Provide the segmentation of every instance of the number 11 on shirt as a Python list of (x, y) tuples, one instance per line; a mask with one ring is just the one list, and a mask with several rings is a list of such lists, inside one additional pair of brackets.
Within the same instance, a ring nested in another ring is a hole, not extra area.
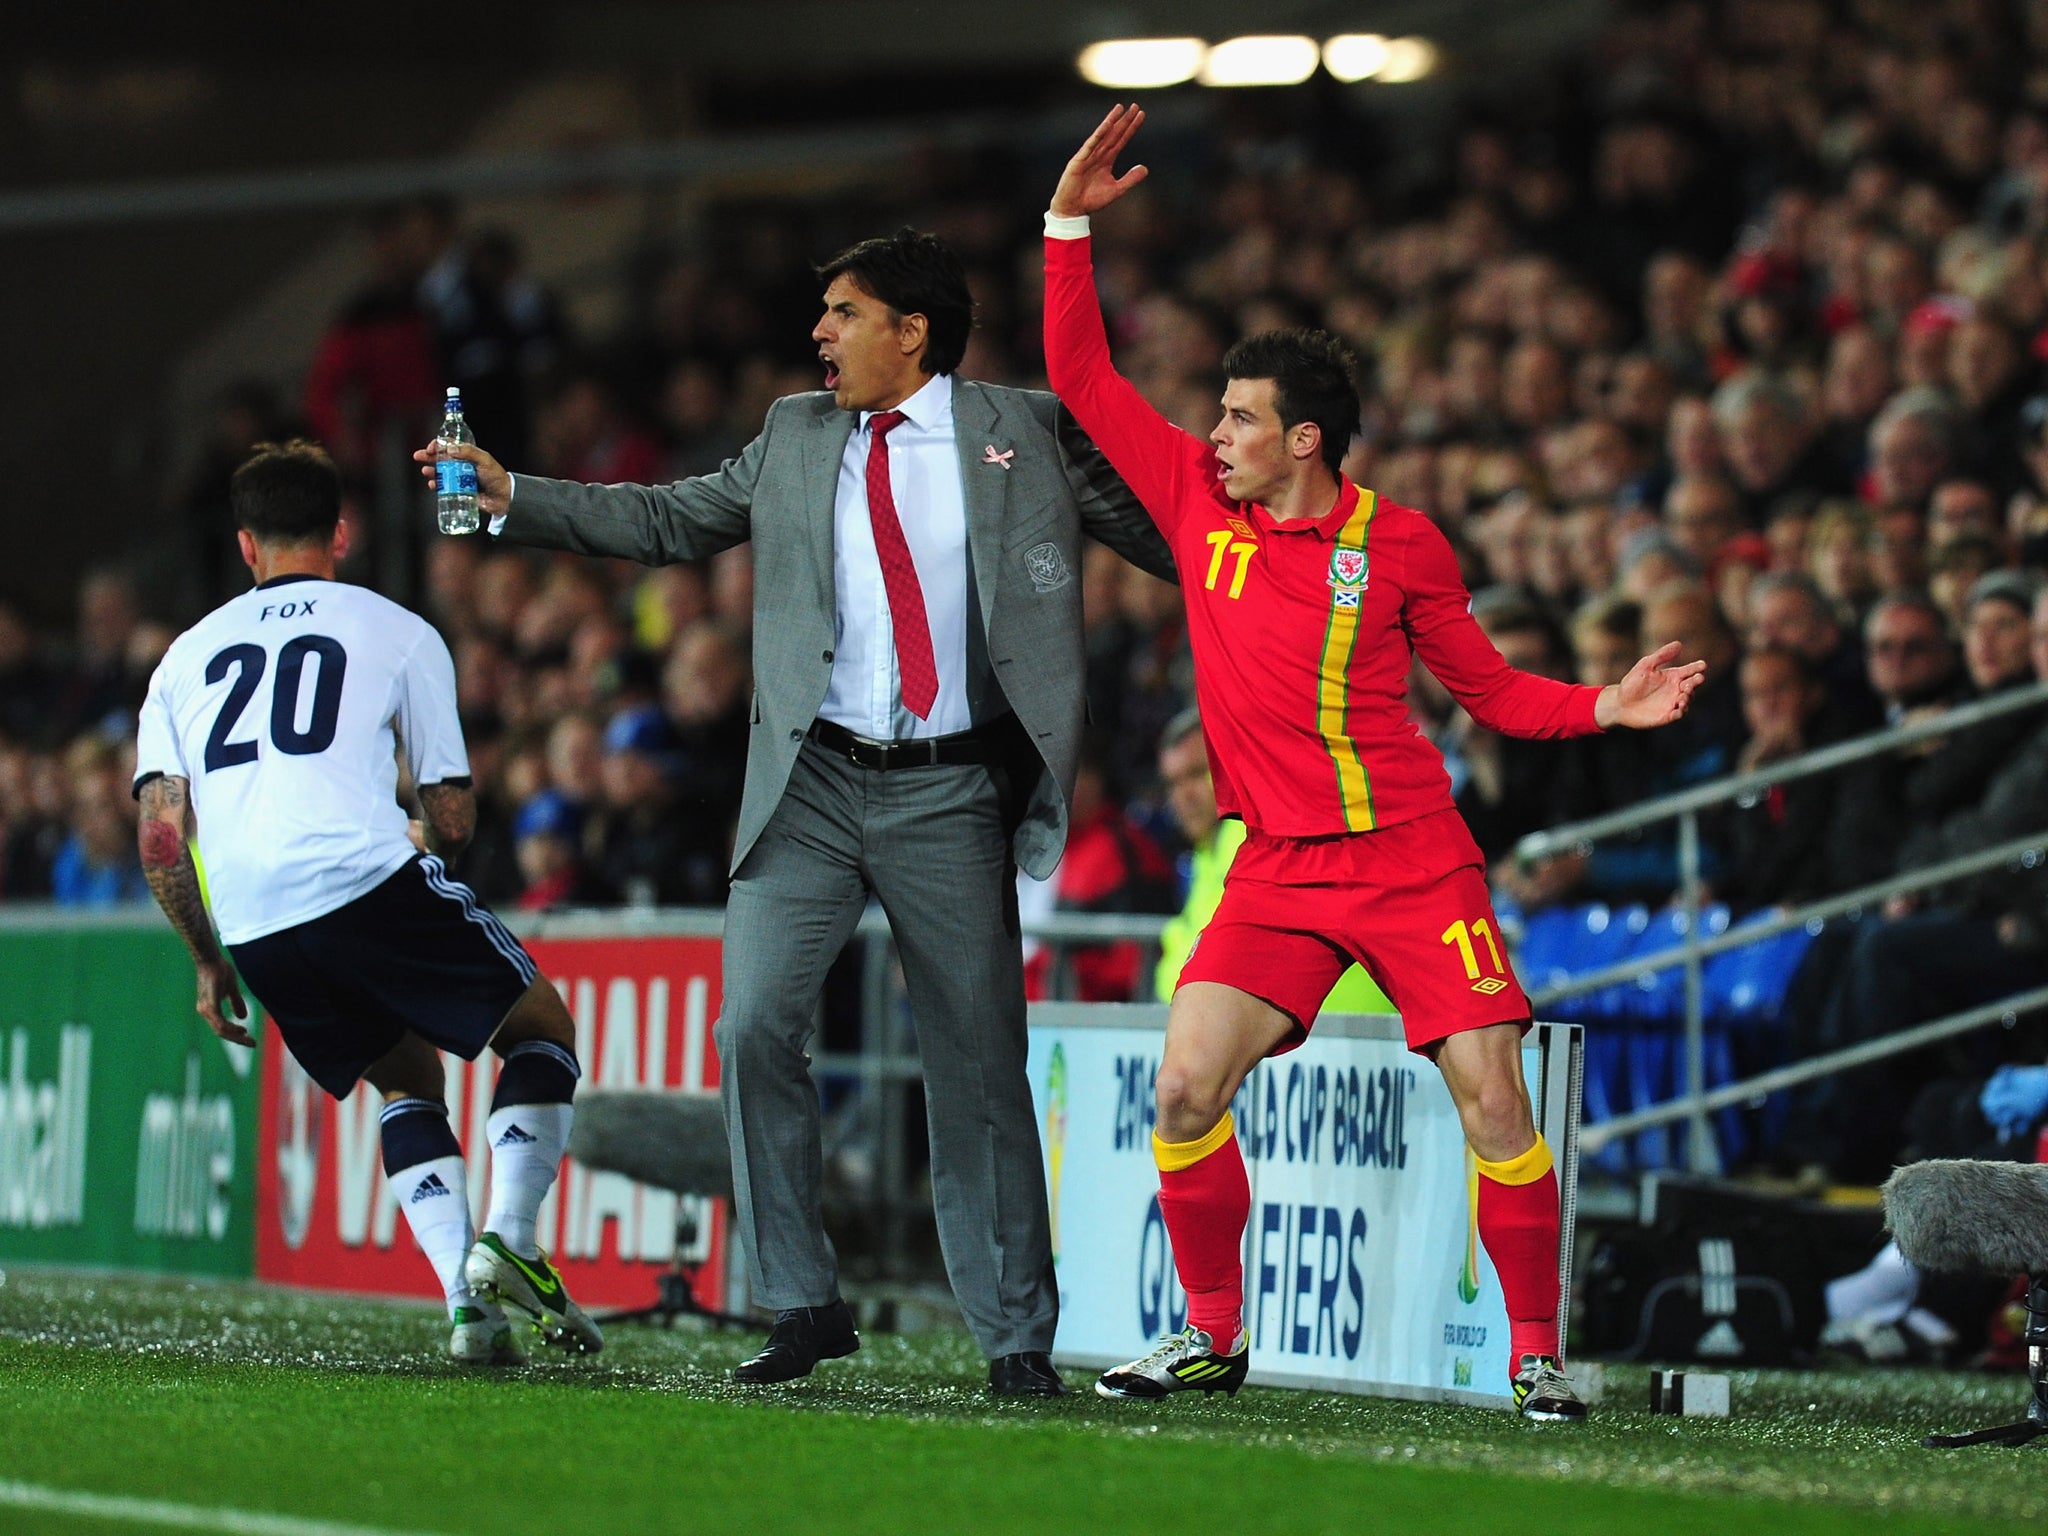
[(1258, 549), (1257, 543), (1243, 541), (1233, 542), (1233, 530), (1221, 529), (1206, 535), (1206, 541), (1212, 546), (1212, 555), (1205, 581), (1206, 590), (1215, 590), (1226, 554), (1234, 555), (1237, 560), (1227, 595), (1234, 600), (1240, 597), (1246, 580), (1249, 559)]

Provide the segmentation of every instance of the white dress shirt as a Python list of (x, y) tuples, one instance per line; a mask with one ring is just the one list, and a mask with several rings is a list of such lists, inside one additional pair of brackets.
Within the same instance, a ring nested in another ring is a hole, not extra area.
[(937, 694), (928, 719), (920, 720), (903, 706), (892, 619), (868, 506), (866, 481), (873, 412), (863, 412), (841, 458), (834, 507), (834, 578), (837, 616), (831, 679), (819, 716), (864, 737), (885, 741), (931, 737), (966, 731), (973, 726), (967, 689), (968, 555), (964, 493), (954, 426), (952, 377), (937, 374), (897, 408), (907, 417), (886, 437), (892, 495), (922, 591), (937, 674)]
[[(907, 418), (887, 435), (892, 495), (922, 591), (937, 674), (937, 693), (928, 719), (920, 720), (903, 706), (891, 615), (867, 502), (866, 479), (872, 412), (863, 412), (843, 454), (835, 493), (834, 564), (836, 627), (832, 673), (819, 716), (872, 740), (908, 740), (963, 732), (973, 727), (967, 686), (968, 556), (964, 495), (954, 427), (952, 376), (938, 374), (897, 407)], [(489, 533), (500, 533), (506, 514), (490, 518)]]

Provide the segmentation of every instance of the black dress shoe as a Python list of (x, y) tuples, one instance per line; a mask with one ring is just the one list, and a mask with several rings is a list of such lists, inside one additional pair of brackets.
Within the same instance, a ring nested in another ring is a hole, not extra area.
[(733, 1369), (734, 1380), (748, 1384), (776, 1384), (809, 1375), (820, 1360), (847, 1356), (859, 1349), (859, 1340), (850, 1311), (842, 1300), (836, 1300), (822, 1307), (779, 1310), (764, 1350)]
[(1048, 1353), (1043, 1351), (1026, 1351), (1002, 1356), (991, 1361), (989, 1379), (990, 1391), (1000, 1395), (1051, 1397), (1067, 1395), (1071, 1392), (1054, 1368)]

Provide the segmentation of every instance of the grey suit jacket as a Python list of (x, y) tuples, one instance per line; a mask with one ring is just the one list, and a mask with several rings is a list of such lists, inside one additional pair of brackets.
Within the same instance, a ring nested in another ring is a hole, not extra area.
[[(753, 648), (755, 698), (734, 868), (744, 860), (778, 804), (806, 732), (826, 696), (835, 641), (834, 508), (840, 461), (858, 417), (821, 392), (784, 397), (771, 406), (760, 436), (714, 473), (664, 486), (592, 485), (520, 476), (500, 537), (515, 543), (630, 559), (648, 565), (700, 559), (751, 538), (755, 565)], [(953, 410), (964, 487), (973, 603), (978, 605), (990, 671), (1037, 752), (1013, 846), (1018, 865), (1041, 879), (1051, 872), (1063, 847), (1085, 711), (1079, 541), (1084, 530), (1152, 573), (1175, 579), (1170, 550), (1135, 498), (1051, 394), (955, 379)]]

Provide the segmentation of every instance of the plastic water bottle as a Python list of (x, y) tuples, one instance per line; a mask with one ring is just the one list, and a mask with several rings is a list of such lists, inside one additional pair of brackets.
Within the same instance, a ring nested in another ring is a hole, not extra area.
[[(437, 517), (439, 530), (444, 534), (458, 535), (476, 532), (481, 525), (476, 465), (461, 459), (442, 457), (436, 461)], [(446, 392), (445, 416), (436, 441), (445, 449), (454, 445), (474, 443), (474, 437), (466, 423), (458, 387), (449, 387)]]

